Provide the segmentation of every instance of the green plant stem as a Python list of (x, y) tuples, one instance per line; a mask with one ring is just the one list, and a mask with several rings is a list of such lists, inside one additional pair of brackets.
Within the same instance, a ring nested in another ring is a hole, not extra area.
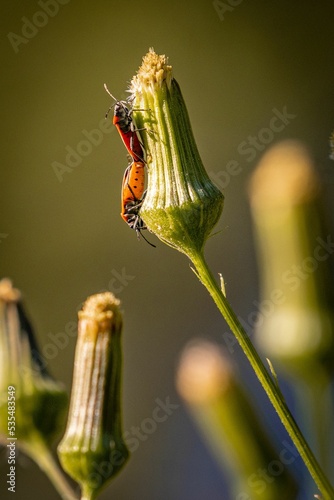
[(96, 494), (95, 493), (91, 488), (83, 487), (82, 491), (81, 498), (80, 500), (93, 500), (96, 498)]
[(293, 442), (320, 491), (324, 500), (334, 500), (334, 490), (321, 468), (294, 419), (281, 394), (264, 365), (261, 359), (233, 310), (219, 287), (208, 266), (202, 253), (194, 253), (188, 257), (190, 257), (196, 269), (198, 278), (207, 289), (235, 336), (248, 359), (277, 413)]
[(50, 450), (42, 439), (41, 441), (37, 435), (31, 444), (20, 444), (21, 449), (29, 456), (33, 459), (49, 479), (63, 500), (78, 500), (78, 498), (59, 467), (53, 457)]

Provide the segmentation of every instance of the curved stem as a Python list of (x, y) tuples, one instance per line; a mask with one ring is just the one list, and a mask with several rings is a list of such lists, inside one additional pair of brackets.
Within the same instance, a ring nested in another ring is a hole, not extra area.
[(193, 253), (190, 257), (196, 269), (199, 279), (209, 292), (243, 350), (276, 411), (293, 442), (320, 491), (324, 500), (330, 500), (334, 498), (334, 490), (321, 468), (300, 430), (275, 383), (272, 379), (264, 365), (260, 357), (223, 293), (220, 289), (209, 268), (202, 253)]

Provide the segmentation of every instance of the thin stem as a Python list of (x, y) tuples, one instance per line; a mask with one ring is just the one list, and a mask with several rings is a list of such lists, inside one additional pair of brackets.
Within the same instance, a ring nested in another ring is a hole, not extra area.
[(92, 488), (89, 482), (85, 483), (82, 483), (81, 486), (81, 495), (80, 500), (95, 500), (97, 497), (99, 493), (99, 491), (97, 494), (97, 490), (96, 488)]
[(42, 471), (44, 472), (60, 495), (63, 500), (78, 500), (78, 498), (51, 454), (50, 450), (41, 439), (36, 438), (31, 446), (26, 444), (21, 445), (22, 450), (35, 461)]
[(96, 495), (95, 495), (93, 490), (89, 488), (83, 488), (82, 490), (81, 499), (79, 500), (94, 500), (95, 497), (96, 499)]
[(199, 279), (209, 292), (242, 348), (282, 422), (319, 489), (322, 495), (324, 500), (329, 500), (334, 499), (334, 490), (322, 470), (300, 430), (285, 402), (280, 392), (269, 374), (256, 350), (252, 344), (248, 336), (214, 278), (208, 266), (202, 253), (193, 253), (190, 257), (196, 269)]

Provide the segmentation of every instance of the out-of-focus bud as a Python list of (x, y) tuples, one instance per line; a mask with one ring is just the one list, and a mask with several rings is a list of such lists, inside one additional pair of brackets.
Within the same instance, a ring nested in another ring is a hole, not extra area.
[(290, 373), (306, 375), (313, 372), (312, 365), (320, 363), (328, 372), (332, 372), (334, 365), (334, 330), (333, 299), (334, 285), (331, 273), (332, 256), (334, 251), (334, 240), (331, 234), (326, 230), (322, 206), (320, 181), (308, 153), (303, 146), (294, 141), (286, 141), (271, 148), (263, 157), (253, 175), (250, 186), (250, 197), (259, 257), (259, 267), (261, 283), (261, 308), (256, 329), (256, 339), (259, 346), (272, 362), (278, 364)]
[[(190, 412), (220, 464), (231, 474), (232, 482), (233, 498), (250, 498), (254, 500), (280, 500), (284, 498), (296, 498), (296, 484), (280, 458), (281, 453), (276, 452), (267, 434), (261, 425), (248, 399), (238, 382), (234, 367), (219, 347), (207, 341), (198, 340), (189, 344), (185, 349), (180, 360), (177, 376), (177, 387), (180, 394), (187, 404)], [(265, 472), (267, 479), (265, 486), (261, 488), (262, 478)], [(295, 460), (292, 455), (290, 464)], [(279, 467), (280, 473), (276, 474)], [(285, 450), (284, 453), (292, 453)]]
[(128, 457), (128, 451), (122, 436), (121, 409), (121, 371), (122, 361), (121, 342), (122, 316), (119, 308), (120, 302), (110, 292), (90, 296), (79, 313), (78, 337), (76, 349), (72, 390), (70, 407), (66, 432), (58, 448), (58, 455), (65, 470), (80, 484), (82, 491), (82, 499), (89, 500), (95, 498), (97, 494), (106, 484), (124, 465)]
[(72, 500), (76, 498), (70, 486), (59, 468), (52, 455), (51, 446), (54, 439), (59, 433), (64, 425), (68, 399), (63, 385), (52, 378), (41, 363), (41, 357), (32, 327), (25, 313), (21, 300), (21, 293), (13, 287), (10, 279), (1, 279), (0, 284), (0, 442), (10, 450), (10, 462), (15, 468), (16, 458), (16, 447), (28, 455), (35, 461), (48, 477), (64, 500)]
[(14, 405), (9, 405), (14, 408), (15, 422), (13, 429), (14, 435), (18, 440), (18, 445), (27, 448), (33, 447), (36, 436), (50, 445), (52, 441), (59, 432), (64, 422), (67, 405), (67, 396), (62, 384), (54, 380), (41, 365), (39, 352), (32, 327), (25, 313), (21, 300), (21, 293), (13, 287), (10, 279), (1, 279), (0, 284), (0, 433), (3, 439), (8, 437), (8, 387), (12, 387)]

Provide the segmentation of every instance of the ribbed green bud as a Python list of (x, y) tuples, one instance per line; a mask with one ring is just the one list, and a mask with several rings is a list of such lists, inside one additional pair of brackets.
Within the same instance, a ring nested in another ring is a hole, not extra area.
[(151, 49), (143, 59), (143, 63), (131, 84), (131, 91), (134, 97), (134, 115), (137, 127), (146, 130), (141, 132), (147, 155), (148, 179), (147, 193), (140, 214), (149, 229), (166, 243), (191, 257), (195, 253), (201, 252), (207, 238), (220, 217), (223, 207), (224, 196), (211, 181), (204, 168), (196, 146), (187, 111), (179, 86), (173, 77), (165, 56), (159, 56)]
[(79, 313), (78, 338), (76, 348), (71, 401), (66, 432), (58, 448), (58, 454), (63, 467), (80, 485), (82, 489), (82, 499), (93, 499), (110, 478), (116, 474), (124, 465), (128, 457), (128, 451), (122, 437), (121, 408), (121, 367), (122, 363), (121, 342), (122, 316), (119, 308), (120, 302), (110, 292), (90, 296)]
[[(64, 422), (67, 405), (67, 395), (61, 383), (57, 382), (49, 375), (41, 364), (39, 352), (32, 327), (26, 316), (21, 300), (21, 293), (12, 287), (10, 279), (2, 279), (0, 283), (0, 439), (16, 438), (18, 445), (30, 454), (37, 446), (37, 442), (43, 442), (50, 445)], [(10, 391), (11, 397), (7, 397)]]

